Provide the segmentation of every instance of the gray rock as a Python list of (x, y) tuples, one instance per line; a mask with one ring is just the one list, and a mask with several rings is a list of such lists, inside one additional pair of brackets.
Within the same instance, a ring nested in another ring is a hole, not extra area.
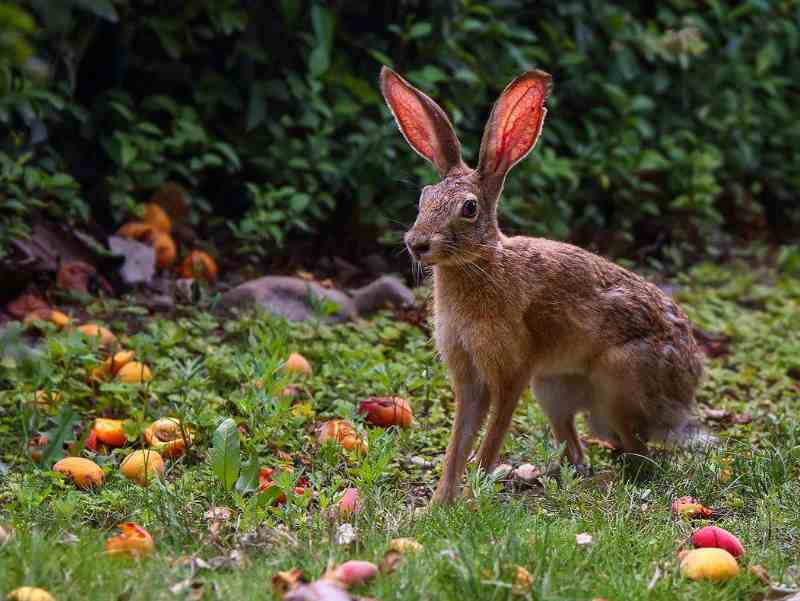
[(358, 315), (354, 302), (344, 292), (325, 288), (316, 283), (290, 276), (266, 276), (242, 284), (225, 293), (221, 298), (218, 306), (223, 309), (227, 309), (257, 305), (272, 313), (282, 316), (292, 321), (305, 321), (317, 316), (323, 316), (328, 321), (338, 322), (355, 319)]
[(367, 285), (353, 291), (353, 301), (359, 315), (365, 315), (384, 308), (401, 307), (413, 305), (415, 301), (413, 293), (399, 278), (389, 275), (384, 275)]
[(149, 283), (155, 274), (156, 263), (154, 249), (150, 246), (137, 241), (117, 236), (110, 236), (107, 241), (112, 254), (124, 257), (124, 262), (120, 269), (120, 278), (129, 285)]

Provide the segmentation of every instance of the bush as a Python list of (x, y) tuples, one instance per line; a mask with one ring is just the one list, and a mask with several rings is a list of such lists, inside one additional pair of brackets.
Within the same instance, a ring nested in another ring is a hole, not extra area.
[[(39, 98), (34, 120), (48, 126), (48, 151), (29, 143), (34, 130), (6, 107), (0, 118), (12, 131), (2, 151), (14, 163), (26, 147), (31, 166), (58, 156), (80, 183), (96, 218), (114, 221), (166, 179), (176, 179), (193, 191), (198, 211), (212, 213), (212, 233), (234, 232), (243, 253), (268, 254), (294, 233), (336, 231), (340, 240), (399, 242), (396, 224), (413, 220), (418, 185), (434, 180), (433, 171), (409, 151), (392, 125), (375, 83), (381, 63), (392, 65), (445, 106), (460, 133), (468, 162), (474, 162), (488, 108), (510, 78), (533, 65), (553, 73), (555, 85), (541, 145), (509, 180), (501, 210), (511, 230), (591, 242), (617, 253), (636, 247), (656, 253), (717, 245), (733, 234), (758, 235), (764, 224), (790, 233), (800, 220), (797, 200), (800, 183), (800, 125), (793, 86), (800, 77), (800, 0), (726, 2), (673, 0), (657, 3), (584, 1), (423, 2), (404, 0), (393, 3), (252, 2), (248, 0), (187, 1), (177, 11), (150, 0), (73, 0), (37, 13), (40, 3), (22, 4), (37, 20), (36, 53), (48, 67), (49, 79), (40, 85), (7, 52), (0, 55), (22, 88), (50, 96)], [(22, 43), (31, 35), (19, 27)], [(28, 110), (20, 98), (17, 112)]]

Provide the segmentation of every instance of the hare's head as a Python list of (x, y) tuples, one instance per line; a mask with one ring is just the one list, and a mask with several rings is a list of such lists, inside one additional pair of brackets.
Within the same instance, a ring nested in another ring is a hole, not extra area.
[(539, 70), (525, 72), (507, 86), (494, 106), (484, 131), (477, 169), (471, 169), (462, 161), (459, 141), (445, 112), (436, 103), (389, 68), (383, 67), (380, 79), (382, 93), (406, 140), (417, 153), (435, 165), (442, 179), (439, 183), (423, 188), (420, 198), (418, 216), (413, 226), (404, 237), (409, 251), (416, 260), (429, 264), (458, 264), (474, 261), (496, 247), (500, 234), (497, 224), (496, 207), (507, 172), (531, 151), (539, 137), (546, 112), (544, 103), (549, 91), (551, 76)]

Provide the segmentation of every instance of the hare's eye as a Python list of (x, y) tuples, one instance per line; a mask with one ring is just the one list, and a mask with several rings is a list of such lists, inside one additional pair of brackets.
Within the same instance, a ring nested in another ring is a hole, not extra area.
[(462, 206), (461, 213), (462, 217), (468, 219), (472, 219), (476, 217), (478, 208), (475, 200), (471, 199), (467, 199)]

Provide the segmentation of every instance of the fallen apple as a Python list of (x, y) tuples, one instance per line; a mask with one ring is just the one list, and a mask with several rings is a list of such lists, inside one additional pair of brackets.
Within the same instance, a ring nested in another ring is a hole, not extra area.
[(38, 462), (41, 460), (43, 452), (49, 443), (49, 439), (47, 435), (39, 435), (31, 438), (28, 444), (29, 453), (33, 461)]
[(363, 584), (375, 577), (378, 573), (378, 566), (371, 562), (360, 560), (350, 560), (331, 570), (327, 571), (323, 579), (330, 580), (341, 584), (346, 588)]
[(151, 450), (137, 450), (129, 454), (122, 462), (120, 466), (121, 473), (127, 478), (142, 486), (147, 486), (153, 478), (163, 476), (165, 469), (164, 461), (158, 452)]
[(525, 568), (521, 566), (516, 566), (512, 586), (512, 594), (520, 596), (524, 596), (529, 594), (533, 587), (533, 579), (529, 571)]
[(170, 233), (172, 226), (172, 221), (163, 208), (155, 203), (151, 202), (144, 205), (143, 219), (145, 223), (152, 225), (156, 229), (166, 233)]
[(673, 501), (671, 508), (673, 514), (680, 516), (692, 518), (697, 517), (708, 518), (713, 516), (713, 511), (710, 509), (704, 506), (695, 498), (688, 496), (683, 496)]
[(320, 424), (317, 428), (318, 443), (323, 444), (329, 440), (334, 440), (346, 450), (356, 450), (362, 453), (366, 453), (369, 449), (367, 443), (359, 438), (352, 424), (344, 420), (331, 420)]
[(366, 421), (374, 425), (383, 427), (398, 426), (402, 428), (407, 428), (411, 425), (413, 417), (412, 410), (407, 400), (401, 397), (395, 396), (387, 396), (383, 397), (373, 396), (361, 402), (358, 411), (361, 414), (365, 415)]
[(91, 460), (79, 457), (67, 457), (57, 462), (53, 467), (53, 470), (64, 475), (68, 479), (72, 480), (77, 487), (83, 489), (89, 489), (99, 487), (104, 483), (105, 475), (99, 466)]
[(117, 525), (121, 533), (106, 540), (106, 551), (109, 555), (139, 558), (152, 554), (154, 550), (154, 542), (151, 535), (143, 527), (131, 522), (128, 522)]
[(709, 547), (690, 550), (683, 555), (680, 561), (681, 572), (684, 576), (693, 580), (707, 580), (718, 581), (727, 580), (736, 576), (739, 571), (739, 567), (734, 557), (727, 550)]
[(47, 308), (41, 308), (43, 309), (38, 309), (26, 315), (23, 322), (26, 327), (35, 326), (37, 322), (48, 322), (53, 324), (60, 329), (64, 329), (70, 325), (70, 319), (67, 315), (60, 311)]
[(348, 517), (361, 510), (360, 494), (357, 488), (347, 488), (337, 504), (338, 513), (340, 517)]
[(139, 221), (134, 221), (126, 223), (117, 230), (116, 235), (122, 237), (132, 239), (147, 244), (151, 244), (152, 234), (155, 228), (152, 224)]
[(313, 372), (312, 367), (308, 360), (304, 356), (296, 352), (292, 352), (284, 365), (284, 370), (289, 373), (311, 376)]
[(175, 243), (170, 235), (149, 223), (139, 222), (129, 222), (124, 225), (117, 231), (117, 235), (123, 237), (135, 240), (153, 247), (156, 257), (156, 263), (159, 268), (164, 269), (172, 265), (175, 261), (177, 254)]
[(95, 324), (84, 324), (76, 329), (85, 336), (91, 338), (97, 338), (102, 346), (111, 346), (116, 340), (116, 338), (112, 332), (105, 327)]
[(116, 374), (116, 379), (121, 382), (127, 384), (140, 384), (146, 382), (151, 381), (153, 377), (151, 371), (147, 366), (139, 362), (133, 361), (124, 365)]
[(724, 529), (716, 526), (707, 526), (696, 531), (691, 537), (691, 541), (694, 546), (700, 548), (718, 548), (726, 550), (733, 556), (737, 558), (741, 556), (744, 552), (743, 546), (736, 536)]
[(96, 436), (96, 440), (105, 445), (116, 448), (125, 446), (128, 442), (127, 437), (124, 431), (124, 420), (101, 418), (96, 418), (93, 429)]
[(182, 428), (180, 420), (176, 418), (162, 418), (152, 423), (144, 432), (144, 438), (148, 445), (163, 456), (169, 458), (173, 458), (181, 456), (192, 442), (191, 434), (186, 428)]
[(135, 355), (135, 351), (121, 351), (109, 356), (102, 364), (102, 369), (107, 373), (113, 376), (117, 374), (122, 367), (133, 361)]
[(7, 601), (55, 601), (54, 597), (47, 591), (43, 589), (35, 587), (23, 586), (12, 591), (6, 596)]
[(212, 283), (216, 281), (218, 274), (218, 266), (212, 257), (203, 251), (194, 250), (186, 256), (180, 267), (179, 274), (184, 278), (188, 278), (205, 281)]
[(64, 313), (60, 311), (56, 310), (51, 310), (49, 317), (49, 321), (54, 324), (60, 329), (63, 329), (69, 326), (71, 322), (70, 318)]

